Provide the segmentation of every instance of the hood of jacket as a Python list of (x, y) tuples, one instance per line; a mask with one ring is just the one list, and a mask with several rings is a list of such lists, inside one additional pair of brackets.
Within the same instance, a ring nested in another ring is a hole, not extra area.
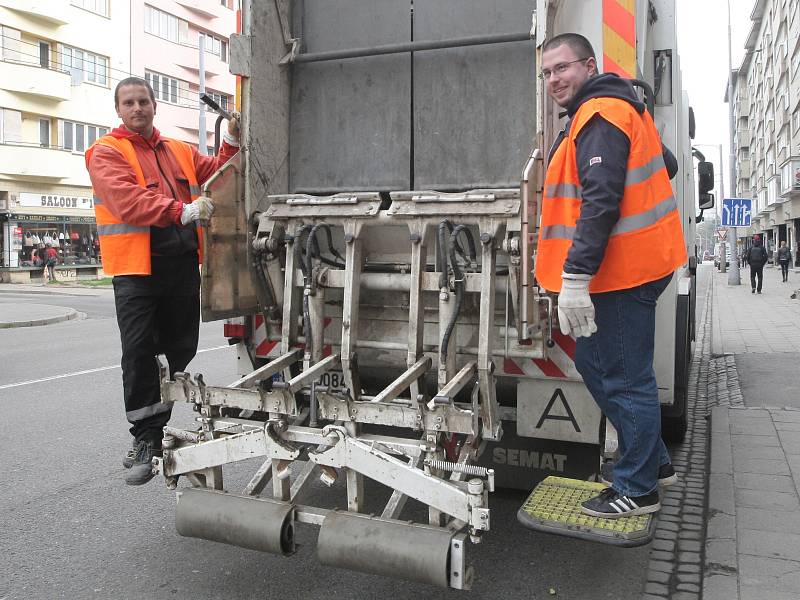
[(624, 79), (613, 73), (606, 73), (591, 77), (585, 81), (579, 89), (567, 108), (567, 115), (571, 119), (583, 103), (593, 98), (606, 97), (615, 98), (627, 101), (641, 114), (645, 111), (646, 106), (638, 97), (633, 86), (628, 79)]

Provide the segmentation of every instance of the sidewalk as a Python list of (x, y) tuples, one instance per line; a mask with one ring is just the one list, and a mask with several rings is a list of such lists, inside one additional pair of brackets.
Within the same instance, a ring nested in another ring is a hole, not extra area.
[[(0, 283), (0, 329), (43, 326), (79, 318), (82, 314), (70, 307), (36, 303), (36, 295), (61, 296), (96, 296), (106, 293), (113, 293), (110, 286), (91, 287), (87, 286), (62, 284), (58, 285), (48, 285), (43, 283), (33, 284), (18, 284)], [(13, 296), (29, 296), (30, 300), (22, 302), (13, 300)]]
[(791, 272), (788, 283), (781, 282), (780, 268), (768, 267), (764, 270), (763, 294), (751, 294), (748, 269), (742, 269), (742, 286), (728, 286), (727, 275), (714, 270), (712, 286), (712, 356), (728, 367), (725, 394), (711, 411), (711, 462), (709, 471), (707, 533), (705, 551), (703, 599), (708, 600), (795, 600), (800, 597), (800, 400), (797, 365), (800, 360), (800, 300), (790, 300), (789, 295), (800, 286), (800, 273)]

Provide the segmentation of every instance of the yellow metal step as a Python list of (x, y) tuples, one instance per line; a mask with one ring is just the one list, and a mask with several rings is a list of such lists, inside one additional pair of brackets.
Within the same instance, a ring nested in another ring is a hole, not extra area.
[(625, 547), (631, 547), (646, 544), (652, 540), (655, 530), (656, 519), (654, 514), (650, 514), (613, 519), (593, 517), (582, 513), (580, 507), (582, 502), (597, 495), (608, 486), (601, 483), (583, 481), (553, 476), (549, 476), (537, 485), (518, 512), (517, 517), (521, 524), (533, 530)]

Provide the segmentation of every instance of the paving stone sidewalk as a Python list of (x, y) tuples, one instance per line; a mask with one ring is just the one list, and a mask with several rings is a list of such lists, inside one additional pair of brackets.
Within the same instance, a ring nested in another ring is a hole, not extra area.
[[(711, 437), (703, 590), (703, 600), (795, 600), (800, 598), (800, 413), (799, 408), (778, 405), (798, 392), (800, 376), (795, 368), (772, 372), (772, 381), (743, 381), (736, 362), (758, 355), (764, 362), (800, 350), (800, 301), (788, 297), (800, 284), (800, 274), (791, 273), (789, 283), (782, 283), (779, 269), (767, 267), (762, 295), (751, 294), (748, 269), (742, 270), (742, 286), (728, 286), (726, 274), (714, 273), (712, 282), (711, 351), (704, 358), (708, 371), (708, 405), (710, 409)], [(743, 393), (742, 389), (756, 389), (767, 384), (786, 391), (783, 395)]]

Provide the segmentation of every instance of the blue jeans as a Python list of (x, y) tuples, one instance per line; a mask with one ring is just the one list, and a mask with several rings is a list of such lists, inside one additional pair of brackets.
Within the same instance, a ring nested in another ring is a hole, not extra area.
[(592, 295), (598, 331), (589, 338), (579, 337), (576, 344), (575, 364), (593, 398), (617, 431), (619, 442), (619, 460), (615, 463), (613, 488), (619, 493), (633, 497), (649, 494), (658, 488), (658, 468), (671, 462), (661, 436), (661, 420), (657, 384), (653, 367), (656, 304), (659, 297), (671, 280), (670, 276), (630, 289)]

